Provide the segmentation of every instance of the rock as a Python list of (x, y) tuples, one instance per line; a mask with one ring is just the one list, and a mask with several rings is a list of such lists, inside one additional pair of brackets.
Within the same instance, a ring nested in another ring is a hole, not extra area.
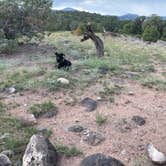
[(133, 116), (132, 120), (138, 125), (141, 126), (145, 124), (146, 123), (145, 119), (139, 116)]
[(37, 131), (43, 133), (47, 132), (47, 128), (46, 128), (42, 126), (38, 126), (37, 128), (36, 126)]
[(109, 56), (109, 53), (105, 51), (104, 54), (104, 56)]
[(102, 98), (101, 97), (97, 97), (97, 101), (102, 101)]
[(4, 134), (0, 136), (0, 140), (6, 139), (11, 137), (11, 134), (9, 133), (4, 133)]
[(100, 67), (99, 69), (99, 73), (104, 75), (108, 73), (109, 71), (110, 70), (106, 67)]
[(126, 73), (128, 78), (132, 79), (134, 77), (138, 77), (140, 75), (136, 72), (131, 72), (127, 71)]
[(121, 161), (109, 156), (108, 157), (102, 154), (98, 153), (96, 154), (92, 154), (94, 155), (89, 156), (82, 160), (84, 161), (81, 162), (81, 166), (124, 166), (124, 165)]
[(68, 85), (70, 83), (69, 80), (68, 80), (64, 78), (58, 78), (57, 81), (58, 82), (62, 84)]
[(134, 94), (134, 92), (133, 91), (129, 91), (128, 94), (129, 95), (133, 96)]
[(101, 143), (101, 142), (105, 140), (104, 136), (101, 134), (96, 132), (88, 131), (90, 130), (86, 131), (85, 131), (83, 139), (83, 141), (88, 142), (86, 143), (92, 146), (96, 146)]
[(166, 155), (165, 155), (161, 152), (159, 152), (151, 143), (147, 145), (147, 151), (148, 155), (152, 162), (155, 162), (153, 163), (160, 165), (164, 165), (162, 166), (166, 165)]
[(27, 115), (23, 115), (17, 118), (20, 120), (22, 126), (31, 126), (36, 124), (37, 122), (37, 121), (34, 115), (32, 114), (25, 114)]
[(6, 90), (6, 91), (8, 94), (12, 94), (16, 92), (16, 89), (13, 87), (11, 87)]
[(12, 166), (12, 162), (10, 160), (6, 155), (2, 154), (0, 154), (0, 166)]
[(68, 131), (73, 132), (81, 132), (85, 129), (81, 126), (79, 125), (74, 125), (70, 127), (69, 126)]
[(33, 135), (30, 140), (29, 144), (27, 146), (25, 153), (23, 157), (23, 165), (21, 166), (57, 166), (58, 156), (56, 151), (54, 147), (50, 142), (48, 139), (41, 135)]
[(81, 101), (81, 105), (87, 108), (84, 110), (87, 112), (91, 112), (95, 110), (97, 107), (97, 102), (96, 101), (92, 99), (87, 97), (88, 98), (86, 98)]
[(57, 115), (58, 111), (59, 110), (55, 107), (54, 109), (47, 112), (43, 115), (42, 114), (42, 118), (52, 118), (52, 117)]
[(5, 150), (0, 153), (3, 154), (9, 157), (13, 156), (14, 154), (15, 153), (11, 150)]

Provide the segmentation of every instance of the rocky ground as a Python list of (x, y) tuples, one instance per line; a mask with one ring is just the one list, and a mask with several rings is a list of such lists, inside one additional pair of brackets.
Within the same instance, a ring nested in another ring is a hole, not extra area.
[[(79, 46), (77, 39), (67, 34), (63, 36), (59, 34), (54, 34), (42, 44), (35, 46), (24, 46), (14, 55), (2, 58), (0, 67), (1, 69), (0, 83), (1, 93), (1, 107), (2, 110), (0, 126), (0, 151), (9, 150), (14, 152), (11, 157), (14, 162), (19, 166), (17, 151), (17, 147), (23, 147), (21, 151), (23, 156), (27, 143), (23, 144), (13, 140), (21, 140), (27, 137), (27, 142), (33, 134), (46, 131), (52, 144), (56, 147), (60, 147), (61, 160), (59, 162), (59, 166), (79, 166), (82, 160), (86, 157), (93, 154), (98, 153), (113, 157), (121, 161), (124, 165), (131, 166), (151, 166), (153, 165), (148, 156), (146, 151), (148, 143), (152, 143), (161, 151), (166, 154), (166, 132), (166, 124), (165, 120), (166, 116), (166, 47), (164, 43), (152, 44), (147, 44), (132, 38), (124, 38), (106, 39), (105, 43), (107, 56), (101, 60), (95, 57), (92, 42)], [(55, 65), (54, 48), (50, 44), (66, 53), (68, 58), (72, 61), (73, 67), (69, 72), (55, 70)], [(3, 120), (8, 116), (14, 118), (19, 119), (20, 128), (15, 127), (19, 123)], [(62, 145), (69, 147), (75, 147), (74, 152), (70, 152), (62, 151)], [(6, 138), (2, 138), (6, 134), (15, 139), (8, 140), (5, 144)], [(70, 82), (64, 83), (63, 81), (57, 82), (60, 77), (67, 79)], [(81, 58), (85, 53), (87, 57)], [(15, 134), (10, 130), (16, 130)], [(81, 53), (77, 55), (80, 50)]]

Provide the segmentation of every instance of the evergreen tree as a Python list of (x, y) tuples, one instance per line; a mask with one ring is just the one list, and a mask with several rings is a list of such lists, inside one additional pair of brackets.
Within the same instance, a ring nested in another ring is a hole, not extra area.
[(146, 27), (146, 28), (143, 34), (143, 40), (146, 41), (156, 42), (160, 37), (160, 33), (157, 28), (156, 26), (150, 26)]

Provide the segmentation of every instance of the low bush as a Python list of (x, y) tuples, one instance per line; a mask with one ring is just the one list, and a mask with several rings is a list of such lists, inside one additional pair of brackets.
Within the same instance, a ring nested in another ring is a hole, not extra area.
[(4, 39), (0, 39), (0, 53), (3, 53), (10, 54), (16, 51), (18, 46), (17, 40), (10, 40)]

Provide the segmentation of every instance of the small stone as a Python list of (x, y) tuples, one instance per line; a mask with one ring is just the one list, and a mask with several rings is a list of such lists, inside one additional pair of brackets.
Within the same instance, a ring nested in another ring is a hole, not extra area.
[(36, 129), (38, 130), (36, 131), (43, 133), (43, 132), (47, 132), (47, 128), (46, 128), (42, 126), (38, 126)]
[(141, 126), (145, 124), (146, 123), (145, 119), (139, 116), (133, 116), (132, 120), (138, 125)]
[(62, 84), (68, 85), (70, 83), (69, 80), (68, 80), (64, 78), (58, 78), (57, 81), (58, 82)]
[(96, 146), (101, 143), (101, 142), (105, 140), (105, 138), (102, 134), (95, 132), (89, 131), (88, 130), (86, 134), (83, 138), (83, 141), (88, 142), (86, 143), (92, 146)]
[(126, 150), (125, 149), (121, 151), (122, 156), (123, 155), (126, 155)]
[(16, 89), (13, 87), (8, 88), (6, 91), (8, 92), (6, 93), (12, 94), (16, 92)]
[(143, 145), (138, 145), (138, 150), (140, 151), (144, 151), (145, 150), (145, 146)]
[(97, 101), (101, 101), (103, 99), (101, 97), (97, 97)]
[(42, 114), (42, 118), (51, 118), (57, 115), (58, 111), (59, 110), (55, 107), (54, 109), (47, 112), (43, 115)]
[(24, 107), (27, 107), (27, 104), (24, 104)]
[(24, 126), (31, 126), (36, 124), (37, 122), (37, 121), (34, 115), (32, 114), (26, 114), (28, 115), (23, 115), (17, 118), (20, 120), (20, 121), (23, 127)]
[(11, 137), (11, 134), (9, 133), (4, 133), (4, 134), (0, 136), (0, 140), (6, 139)]
[(106, 156), (100, 153), (96, 153), (98, 154), (94, 154), (85, 158), (86, 159), (82, 159), (84, 160), (82, 161), (80, 166), (124, 166), (124, 165), (121, 161), (114, 158), (110, 156)]
[(69, 126), (68, 131), (73, 132), (78, 132), (76, 133), (81, 132), (85, 129), (81, 126), (79, 125), (78, 125), (74, 125), (70, 127)]
[(97, 107), (97, 102), (96, 101), (92, 99), (87, 97), (88, 98), (86, 98), (81, 101), (81, 105), (87, 108), (84, 110), (87, 112), (91, 112), (95, 110)]
[(11, 150), (5, 150), (0, 153), (3, 154), (9, 157), (12, 157), (14, 154), (15, 153)]
[(6, 155), (2, 154), (0, 154), (0, 166), (12, 166), (12, 162), (10, 160)]
[(99, 73), (104, 75), (108, 73), (109, 71), (110, 70), (106, 67), (100, 67), (99, 69)]
[(146, 150), (149, 158), (150, 158), (153, 163), (157, 165), (161, 165), (165, 166), (166, 164), (166, 158), (165, 154), (161, 152), (152, 145), (154, 144), (149, 143), (147, 146)]
[(134, 92), (133, 91), (129, 91), (128, 94), (129, 95), (133, 96), (134, 94)]

